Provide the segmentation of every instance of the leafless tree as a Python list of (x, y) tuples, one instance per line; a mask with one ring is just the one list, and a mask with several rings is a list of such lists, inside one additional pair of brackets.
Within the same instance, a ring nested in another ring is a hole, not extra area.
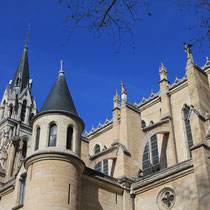
[[(151, 0), (59, 0), (59, 2), (65, 4), (69, 10), (69, 14), (66, 18), (65, 22), (71, 24), (66, 31), (70, 37), (72, 33), (76, 28), (81, 27), (87, 28), (91, 32), (93, 33), (96, 38), (100, 38), (104, 33), (104, 32), (108, 32), (112, 35), (114, 48), (118, 50), (121, 45), (121, 31), (127, 31), (131, 35), (131, 39), (134, 47), (133, 31), (133, 27), (137, 21), (140, 21), (146, 14), (150, 16), (149, 8)], [(189, 30), (194, 30), (193, 32), (194, 36), (191, 41), (199, 46), (200, 50), (205, 41), (209, 41), (209, 36), (210, 32), (209, 25), (209, 0), (176, 0), (175, 2), (179, 3), (180, 8), (186, 13), (186, 9), (192, 9), (195, 14), (197, 18), (198, 22), (191, 26), (189, 26)]]
[(209, 48), (210, 46), (210, 27), (209, 23), (210, 19), (210, 4), (209, 0), (179, 0), (179, 5), (184, 11), (187, 9), (192, 10), (196, 16), (197, 18), (197, 23), (194, 24), (188, 27), (188, 29), (193, 31), (194, 32), (194, 36), (191, 41), (196, 45), (198, 46), (201, 51), (204, 44), (207, 44)]
[(69, 9), (69, 14), (66, 18), (66, 22), (74, 24), (70, 26), (70, 30), (66, 30), (70, 36), (75, 29), (75, 28), (79, 27), (83, 27), (88, 28), (89, 31), (93, 33), (96, 38), (100, 38), (103, 34), (106, 31), (112, 34), (113, 39), (113, 43), (116, 49), (120, 48), (121, 42), (121, 34), (122, 30), (130, 32), (131, 38), (133, 38), (132, 33), (132, 29), (136, 21), (141, 20), (140, 16), (141, 16), (140, 12), (146, 12), (150, 17), (149, 8), (150, 0), (58, 0), (63, 4), (64, 2)]

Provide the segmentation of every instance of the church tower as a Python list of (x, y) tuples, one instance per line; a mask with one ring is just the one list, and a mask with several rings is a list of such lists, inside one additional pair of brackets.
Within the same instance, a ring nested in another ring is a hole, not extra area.
[(31, 155), (26, 159), (25, 166), (27, 171), (26, 190), (26, 194), (24, 208), (34, 210), (41, 209), (39, 210), (56, 209), (62, 210), (65, 209), (80, 210), (80, 186), (81, 178), (85, 165), (80, 158), (81, 148), (81, 135), (84, 128), (84, 123), (78, 115), (66, 82), (62, 68), (63, 64), (61, 60), (61, 69), (59, 72), (57, 79), (46, 100), (41, 110), (34, 118), (32, 124), (33, 129), (32, 134), (32, 148)]
[(37, 113), (36, 100), (31, 95), (32, 81), (29, 76), (28, 49), (27, 42), (28, 44), (28, 34), (27, 38), (22, 55), (15, 73), (13, 78), (6, 87), (2, 98), (0, 102), (0, 172), (0, 179), (2, 182), (6, 182), (13, 178), (19, 170), (23, 161), (26, 157), (27, 153), (27, 148), (30, 147), (31, 133), (32, 131), (30, 123), (31, 118)]

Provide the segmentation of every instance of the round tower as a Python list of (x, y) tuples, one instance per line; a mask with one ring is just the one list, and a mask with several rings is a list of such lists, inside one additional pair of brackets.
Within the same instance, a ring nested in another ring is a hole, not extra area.
[(67, 209), (76, 210), (80, 210), (80, 188), (81, 176), (85, 166), (84, 162), (80, 159), (81, 147), (81, 134), (84, 128), (84, 123), (78, 115), (66, 82), (62, 68), (62, 62), (58, 77), (45, 102), (39, 114), (36, 115), (33, 120), (32, 143), (32, 148), (31, 155), (25, 160), (25, 167), (27, 171), (26, 187), (24, 203), (24, 209), (37, 210), (57, 209), (62, 210)]

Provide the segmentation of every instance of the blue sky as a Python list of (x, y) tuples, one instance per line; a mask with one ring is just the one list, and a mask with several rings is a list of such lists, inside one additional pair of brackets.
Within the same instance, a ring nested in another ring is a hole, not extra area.
[[(176, 76), (181, 79), (185, 73), (186, 54), (183, 48), (183, 41), (189, 42), (195, 36), (195, 32), (187, 30), (188, 26), (197, 23), (197, 20), (190, 10), (181, 11), (177, 4), (176, 0), (169, 1), (167, 0), (151, 1), (151, 17), (146, 14), (142, 14), (143, 21), (137, 23), (133, 29), (136, 49), (132, 49), (132, 41), (127, 33), (122, 33), (122, 45), (119, 53), (115, 54), (112, 43), (112, 37), (105, 33), (101, 39), (95, 39), (93, 35), (84, 29), (79, 29), (75, 31), (69, 41), (65, 30), (67, 26), (64, 22), (65, 18), (68, 14), (68, 10), (63, 4), (59, 4), (57, 0), (11, 0), (1, 2), (0, 11), (0, 24), (1, 28), (0, 39), (0, 59), (1, 63), (0, 94), (2, 95), (5, 88), (9, 81), (13, 77), (23, 50), (25, 37), (23, 33), (26, 33), (28, 24), (31, 24), (31, 35), (28, 46), (29, 50), (29, 60), (30, 76), (33, 80), (33, 86), (32, 95), (37, 98), (37, 102), (39, 110), (42, 106), (49, 92), (57, 77), (57, 74), (60, 68), (60, 60), (64, 59), (64, 66), (65, 76), (76, 107), (86, 125), (88, 132), (91, 128), (92, 124), (96, 127), (99, 121), (104, 122), (106, 117), (112, 119), (113, 97), (117, 88), (120, 93), (120, 81), (123, 81), (128, 93), (128, 101), (133, 103), (135, 99), (139, 103), (143, 96), (148, 97), (152, 89), (156, 93), (159, 89), (159, 75), (158, 70), (162, 59), (167, 68), (169, 81), (173, 83)], [(199, 53), (197, 48), (192, 48), (195, 63), (201, 66), (205, 64), (206, 57), (209, 53), (208, 47), (203, 46), (204, 53)]]

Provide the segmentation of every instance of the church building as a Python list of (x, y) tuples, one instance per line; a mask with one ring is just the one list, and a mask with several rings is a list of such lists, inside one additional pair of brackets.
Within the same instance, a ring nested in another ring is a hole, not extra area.
[(184, 78), (176, 79), (171, 85), (167, 78), (167, 70), (162, 61), (159, 70), (160, 80), (156, 81), (160, 88), (156, 94), (152, 91), (149, 98), (143, 97), (140, 103), (131, 103), (127, 101), (126, 83), (121, 82), (122, 91), (113, 97), (112, 119), (105, 119), (88, 132), (84, 130), (85, 124), (78, 114), (66, 82), (62, 60), (60, 69), (56, 80), (39, 112), (36, 103), (36, 98), (31, 95), (32, 81), (29, 76), (28, 47), (26, 42), (20, 61), (12, 79), (6, 87), (0, 102), (0, 210), (7, 210), (143, 210), (210, 210), (210, 64), (208, 57), (205, 65), (200, 67), (194, 63), (190, 45), (185, 44), (184, 48), (187, 55), (186, 67), (183, 71)]

